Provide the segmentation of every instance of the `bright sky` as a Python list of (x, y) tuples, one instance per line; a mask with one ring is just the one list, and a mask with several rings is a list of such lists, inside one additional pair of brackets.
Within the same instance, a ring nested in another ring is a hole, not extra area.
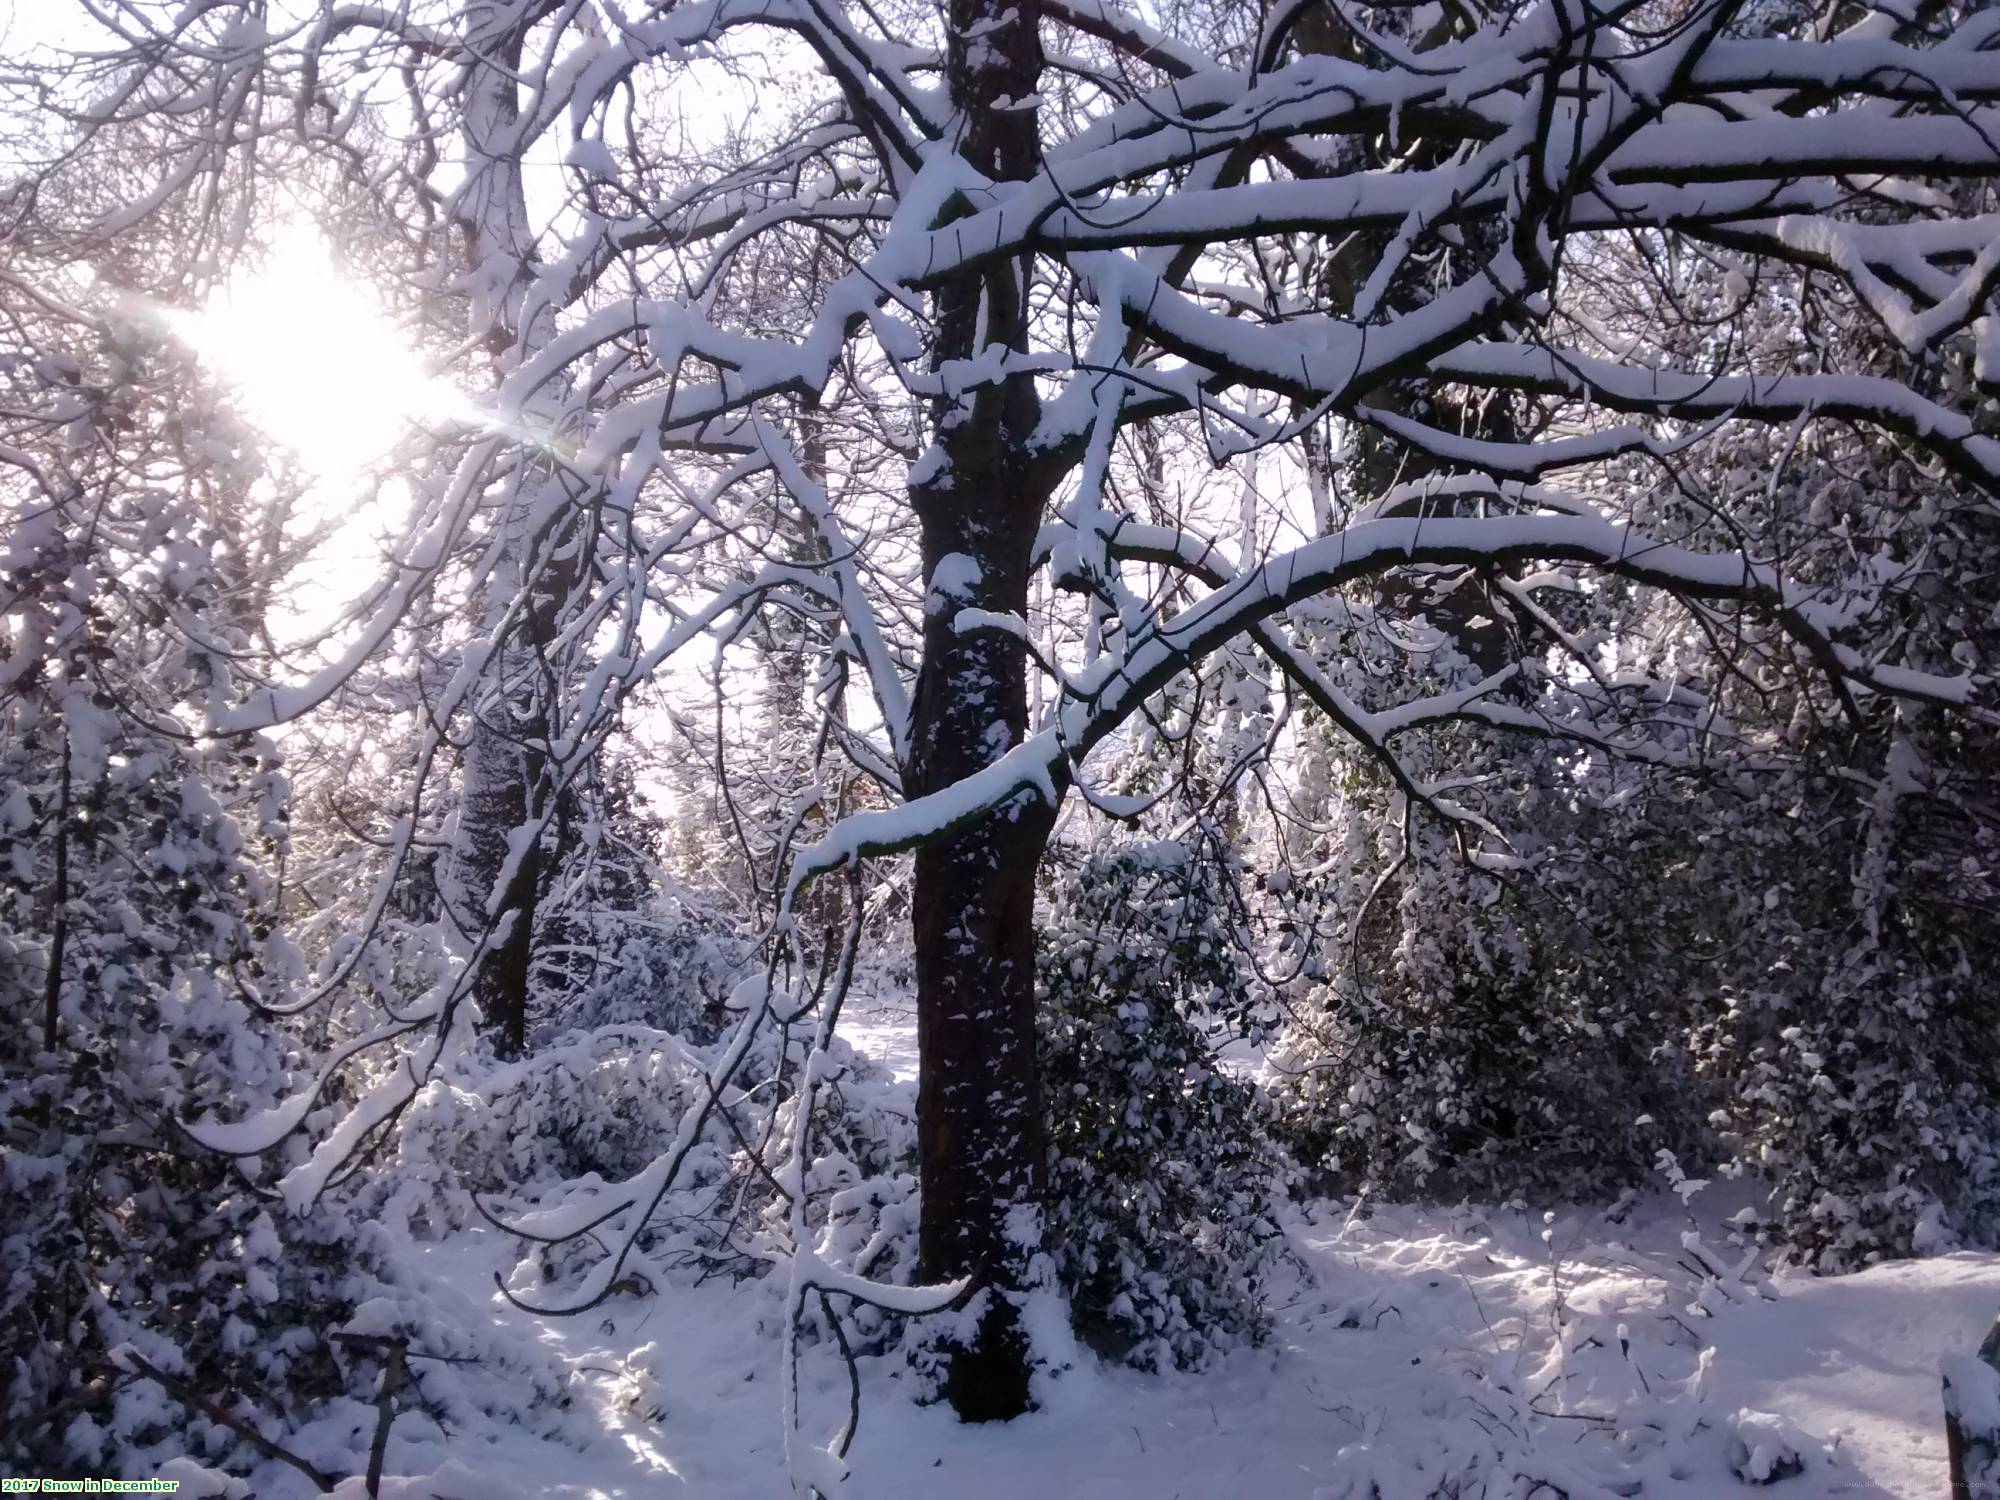
[(216, 291), (202, 312), (175, 316), (175, 329), (238, 393), (243, 413), (275, 442), (293, 451), (310, 472), (334, 488), (347, 484), (391, 449), (413, 421), (439, 419), (465, 410), (464, 397), (427, 370), (407, 339), (363, 289), (339, 273), (324, 239), (308, 223), (296, 222), (282, 233), (265, 263)]
[(323, 628), (375, 578), (380, 566), (379, 535), (397, 523), (408, 490), (391, 479), (378, 496), (366, 472), (389, 454), (413, 423), (470, 413), (463, 393), (427, 369), (408, 339), (366, 289), (341, 274), (323, 237), (308, 220), (284, 228), (264, 261), (216, 290), (202, 311), (170, 314), (172, 329), (234, 390), (241, 413), (273, 442), (291, 451), (313, 480), (302, 525), (312, 528), (333, 517), (341, 524), (299, 579), (290, 619), (272, 622), (282, 636), (303, 636)]
[[(313, 480), (297, 528), (306, 531), (334, 518), (339, 527), (292, 578), (287, 604), (270, 622), (280, 640), (302, 641), (323, 632), (380, 577), (384, 547), (406, 521), (409, 487), (391, 471), (379, 484), (371, 471), (388, 458), (413, 421), (478, 420), (478, 409), (464, 392), (430, 369), (369, 290), (340, 273), (324, 235), (303, 217), (280, 232), (266, 257), (219, 288), (200, 312), (168, 312), (169, 325), (234, 392), (240, 413), (273, 442), (291, 451)], [(699, 669), (714, 669), (713, 650), (697, 646), (676, 659), (660, 676), (675, 696), (706, 697)], [(746, 647), (726, 653), (733, 668), (752, 658)]]

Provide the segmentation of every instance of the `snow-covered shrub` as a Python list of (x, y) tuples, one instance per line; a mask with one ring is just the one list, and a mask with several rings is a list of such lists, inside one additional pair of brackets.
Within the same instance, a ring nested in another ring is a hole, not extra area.
[[(2000, 1041), (1983, 1006), (1983, 979), (1996, 959), (1989, 927), (1963, 917), (1993, 899), (1991, 837), (1935, 790), (1950, 778), (1909, 761), (1868, 790), (1827, 766), (1756, 776), (1578, 778), (1564, 796), (1541, 777), (1508, 813), (1530, 866), (1503, 879), (1467, 867), (1446, 840), (1419, 830), (1416, 855), (1395, 872), (1357, 924), (1339, 929), (1323, 982), (1299, 1005), (1280, 1060), (1296, 1070), (1278, 1086), (1288, 1143), (1337, 1182), (1396, 1193), (1567, 1196), (1644, 1180), (1655, 1152), (1670, 1148), (1695, 1171), (1723, 1171), (1769, 1184), (1763, 1236), (1829, 1270), (1991, 1239), (2000, 1227), (2000, 1110), (1990, 1081), (2000, 1074)], [(1370, 880), (1391, 852), (1362, 867)]]
[[(1409, 812), (1366, 756), (1337, 740), (1326, 754), (1322, 816), (1345, 831), (1323, 851), (1323, 903), (1321, 981), (1296, 998), (1284, 1052), (1287, 1136), (1303, 1158), (1348, 1185), (1424, 1194), (1575, 1194), (1642, 1179), (1654, 1150), (1769, 1184), (1764, 1237), (1828, 1271), (2000, 1236), (1999, 1039), (1986, 999), (2000, 931), (2000, 755), (1990, 726), (1868, 699), (1839, 733), (1823, 684), (1786, 656), (1753, 686), (1726, 675), (1720, 692), (1650, 707), (1649, 734), (1697, 763), (1653, 770), (1559, 743), (1402, 741), (1404, 761), (1422, 775), (1453, 771), (1455, 792), (1507, 833), (1520, 867), (1494, 874), (1471, 867), (1435, 817)], [(1837, 578), (1857, 617), (1905, 621), (1942, 610), (1965, 627), (1967, 661), (2000, 647), (1989, 597), (2000, 534), (1973, 506), (1940, 506), (1952, 524), (1922, 531), (1890, 500), (1911, 478), (1886, 471), (1872, 490), (1802, 458), (1779, 496), (1818, 515), (1867, 514), (1895, 543), (1854, 582), (1842, 561), (1800, 555), (1793, 567)], [(1637, 680), (1672, 681), (1710, 645), (1637, 618), (1612, 588), (1561, 603), (1564, 628), (1632, 642), (1604, 662)], [(1356, 696), (1399, 668), (1378, 647), (1365, 672), (1328, 661)], [(1903, 569), (1950, 557), (1957, 583), (1908, 585)], [(1464, 685), (1463, 666), (1429, 652), (1434, 689)], [(1559, 724), (1564, 696), (1551, 686), (1540, 711)]]
[[(530, 1055), (456, 1082), (434, 1081), (422, 1091), (399, 1129), (396, 1160), (382, 1173), (384, 1187), (405, 1204), (440, 1207), (452, 1228), (471, 1220), (469, 1194), (533, 1195), (580, 1180), (619, 1181), (641, 1171), (674, 1136), (685, 1108), (701, 1092), (705, 1062), (675, 1035), (632, 1024), (573, 1034)], [(699, 1144), (693, 1175), (711, 1184), (726, 1173), (727, 1138), (718, 1131)]]
[(549, 991), (536, 1039), (542, 1045), (566, 1032), (630, 1024), (670, 1032), (698, 1045), (714, 1041), (729, 1021), (724, 1002), (752, 959), (750, 947), (691, 901), (670, 893), (644, 898), (635, 909), (599, 908), (567, 915), (562, 932), (565, 945), (589, 950), (589, 963), (569, 966), (562, 986)]
[[(918, 1280), (919, 1189), (916, 1132), (906, 1093), (886, 1070), (836, 1037), (830, 1050), (832, 1067), (822, 1079), (815, 1112), (811, 1159), (802, 1174), (808, 1221), (817, 1231), (816, 1253), (828, 1264), (887, 1285), (910, 1285)], [(855, 1302), (843, 1312), (851, 1346), (864, 1351), (887, 1348), (908, 1320), (870, 1304)], [(823, 1333), (821, 1311), (815, 1303), (807, 1309), (813, 1331)], [(783, 1243), (776, 1222), (781, 1205), (770, 1206), (773, 1244)], [(780, 1114), (780, 1132), (790, 1123), (793, 1104), (790, 1100)]]
[(1796, 809), (1818, 815), (1786, 820), (1792, 830), (1732, 851), (1741, 906), (1734, 920), (1758, 964), (1728, 967), (1700, 988), (1711, 1008), (1692, 1040), (1741, 1170), (1770, 1181), (1773, 1201), (1764, 1234), (1827, 1271), (1847, 1270), (1886, 1256), (1931, 1253), (2000, 1239), (2000, 1032), (1992, 1022), (1990, 977), (2000, 954), (1991, 915), (2000, 885), (2000, 826), (1969, 814), (1948, 765), (1926, 764), (1910, 740), (1893, 745), (1872, 794), (1831, 773), (1798, 779)]
[(1284, 1176), (1255, 1087), (1224, 1070), (1217, 1058), (1212, 1028), (1243, 1011), (1250, 991), (1228, 918), (1223, 869), (1187, 845), (1146, 843), (1056, 858), (1038, 978), (1049, 1170), (1045, 1237), (1080, 1336), (1102, 1352), (1144, 1367), (1195, 1366), (1238, 1341), (1261, 1339), (1268, 1325), (1262, 1292), (1282, 1240), (1272, 1219)]
[(1552, 760), (1504, 763), (1507, 796), (1488, 801), (1534, 858), (1505, 876), (1472, 867), (1442, 828), (1381, 817), (1382, 792), (1361, 777), (1351, 778), (1340, 869), (1316, 896), (1331, 908), (1317, 981), (1301, 987), (1277, 1056), (1281, 1133), (1305, 1167), (1331, 1186), (1399, 1195), (1506, 1197), (1593, 1194), (1644, 1180), (1662, 1146), (1704, 1163), (1713, 1149), (1686, 1048), (1687, 1006), (1655, 948), (1674, 841), (1626, 812), (1634, 772), (1586, 778)]
[[(288, 846), (288, 787), (277, 746), (258, 737), (197, 741), (183, 730), (227, 684), (233, 623), (223, 602), (242, 584), (240, 542), (216, 516), (214, 496), (179, 488), (117, 487), (83, 526), (64, 510), (32, 499), (0, 522), (0, 573), (11, 591), (0, 619), (0, 931), (0, 1257), (0, 1466), (19, 1471), (126, 1468), (186, 1420), (178, 1406), (106, 1372), (107, 1351), (125, 1343), (208, 1394), (254, 1387), (282, 1406), (336, 1380), (314, 1337), (345, 1310), (324, 1228), (292, 1226), (260, 1195), (254, 1172), (192, 1146), (178, 1123), (209, 1109), (228, 1116), (268, 1107), (293, 1088), (300, 1065), (291, 1031), (254, 1014), (250, 1000), (286, 997), (302, 966), (280, 925), (281, 865)], [(160, 350), (133, 344), (119, 351), (134, 402), (177, 388), (188, 372)], [(224, 493), (244, 476), (225, 421), (195, 427), (208, 455), (208, 481)]]

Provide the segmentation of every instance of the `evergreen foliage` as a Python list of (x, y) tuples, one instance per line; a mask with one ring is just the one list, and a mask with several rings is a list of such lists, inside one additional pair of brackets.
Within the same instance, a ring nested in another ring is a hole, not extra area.
[(1217, 1036), (1249, 1014), (1253, 997), (1224, 891), (1229, 878), (1213, 845), (1186, 843), (1110, 843), (1086, 853), (1058, 851), (1038, 978), (1049, 1147), (1048, 1243), (1080, 1337), (1102, 1352), (1144, 1368), (1195, 1367), (1236, 1343), (1259, 1341), (1269, 1325), (1263, 1295), (1282, 1240), (1275, 1223), (1285, 1178), (1259, 1093), (1218, 1057)]

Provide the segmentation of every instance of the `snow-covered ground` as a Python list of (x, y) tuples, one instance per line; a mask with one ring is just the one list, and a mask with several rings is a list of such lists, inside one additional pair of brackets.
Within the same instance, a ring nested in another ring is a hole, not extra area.
[[(896, 1359), (863, 1361), (860, 1427), (845, 1493), (874, 1500), (908, 1497), (1261, 1497), (1590, 1496), (1739, 1494), (1746, 1479), (1776, 1479), (1772, 1494), (1916, 1497), (1946, 1492), (1938, 1357), (1973, 1347), (2000, 1305), (2000, 1256), (1964, 1253), (1832, 1279), (1763, 1271), (1726, 1247), (1725, 1202), (1694, 1196), (1692, 1218), (1671, 1194), (1611, 1216), (1601, 1207), (1548, 1210), (1324, 1203), (1290, 1222), (1294, 1251), (1271, 1340), (1200, 1373), (1150, 1377), (1078, 1357), (1036, 1414), (1002, 1427), (964, 1428), (943, 1409), (916, 1407)], [(784, 1493), (777, 1289), (770, 1282), (671, 1284), (567, 1320), (515, 1313), (493, 1293), (493, 1277), (514, 1267), (519, 1242), (484, 1228), (418, 1247), (402, 1279), (434, 1316), (462, 1320), (508, 1367), (423, 1364), (417, 1372), (429, 1407), (397, 1418), (388, 1470), (421, 1477), (383, 1490), (408, 1497), (767, 1497)], [(529, 1371), (569, 1399), (543, 1422), (502, 1426), (473, 1413), (476, 1383), (530, 1378)], [(846, 1414), (849, 1388), (840, 1358), (823, 1345), (806, 1351), (800, 1383), (807, 1433), (822, 1441)], [(373, 1412), (350, 1404), (299, 1435), (299, 1451), (343, 1473), (356, 1465)], [(915, 1068), (909, 1016), (885, 1008), (856, 1017), (847, 1033), (910, 1084)], [(254, 1477), (258, 1498), (311, 1493), (275, 1464)]]

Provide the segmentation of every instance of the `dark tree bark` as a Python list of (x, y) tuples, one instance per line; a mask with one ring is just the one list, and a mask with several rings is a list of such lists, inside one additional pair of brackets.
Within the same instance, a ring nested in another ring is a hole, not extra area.
[(62, 739), (62, 758), (60, 763), (53, 879), (49, 894), (51, 935), (44, 986), (43, 1049), (52, 1053), (56, 1048), (60, 1027), (60, 1000), (69, 926), (69, 848), (73, 815), (70, 740), (66, 727)]
[[(507, 725), (481, 723), (468, 750), (461, 818), (456, 891), (463, 909), (453, 914), (470, 937), (476, 939), (487, 924), (486, 904), (505, 868), (512, 834), (528, 823), (541, 779), (540, 757), (522, 743), (536, 722), (532, 714), (526, 722)], [(494, 924), (507, 924), (503, 938), (486, 954), (472, 983), (480, 1024), (491, 1032), (498, 1050), (513, 1057), (524, 1052), (537, 903), (543, 863), (539, 848), (530, 848), (516, 866), (501, 893)]]
[[(944, 1393), (963, 1420), (1005, 1420), (1028, 1409), (1028, 1350), (1011, 1294), (1021, 1289), (1041, 1190), (1045, 1157), (1035, 1036), (1033, 900), (1035, 875), (1055, 814), (1040, 797), (1023, 796), (916, 854), (914, 912), (921, 1067), (918, 1103), (922, 1188), (921, 1260), (928, 1279), (973, 1275), (990, 1292), (983, 1321), (969, 1341), (947, 1352)], [(992, 632), (960, 637), (954, 626), (959, 609), (976, 608), (1026, 615), (1031, 552), (1054, 477), (1027, 447), (1040, 410), (1031, 376), (1015, 375), (938, 409), (938, 462), (912, 491), (929, 591), (904, 790), (913, 798), (945, 788), (994, 761), (1027, 733), (1026, 654), (1021, 642)], [(952, 0), (948, 77), (964, 129), (958, 146), (969, 161), (993, 180), (1025, 180), (1038, 164), (1036, 111), (1009, 105), (1034, 95), (1043, 62), (1034, 0)], [(1025, 260), (960, 278), (937, 292), (938, 364), (965, 359), (988, 347), (1026, 348)]]
[[(454, 914), (462, 930), (475, 939), (486, 927), (488, 901), (504, 875), (515, 831), (543, 821), (557, 798), (545, 748), (552, 735), (548, 704), (558, 701), (564, 685), (548, 654), (563, 628), (563, 608), (579, 585), (590, 542), (588, 518), (572, 514), (558, 518), (525, 548), (531, 558), (553, 546), (560, 557), (543, 569), (515, 643), (500, 653), (501, 687), (487, 713), (475, 724), (466, 757), (456, 887), (462, 910)], [(521, 857), (507, 877), (492, 921), (506, 930), (482, 962), (472, 990), (480, 1019), (503, 1054), (516, 1057), (525, 1051), (539, 903), (552, 871), (561, 864), (567, 841), (567, 822), (559, 819)]]
[[(545, 652), (559, 633), (562, 608), (580, 574), (582, 546), (532, 580), (533, 559), (567, 518), (559, 516), (534, 535), (524, 523), (536, 484), (532, 475), (516, 474), (504, 479), (497, 527), (506, 535), (501, 560), (488, 586), (489, 605), (524, 587), (534, 590), (528, 612), (495, 652), (496, 690), (472, 725), (463, 763), (458, 844), (451, 861), (448, 913), (469, 941), (505, 926), (500, 940), (483, 957), (472, 988), (479, 1019), (506, 1056), (525, 1051), (538, 899), (551, 863), (539, 847), (529, 847), (500, 889), (514, 835), (543, 811), (550, 794), (547, 784), (548, 705), (558, 700)], [(468, 41), (479, 59), (464, 125), (464, 147), (479, 169), (453, 205), (469, 265), (510, 265), (512, 275), (484, 337), (497, 378), (519, 365), (553, 330), (546, 312), (528, 318), (522, 300), (532, 280), (537, 246), (518, 161), (509, 144), (520, 123), (518, 84), (527, 35), (545, 8), (500, 8), (469, 24)]]

